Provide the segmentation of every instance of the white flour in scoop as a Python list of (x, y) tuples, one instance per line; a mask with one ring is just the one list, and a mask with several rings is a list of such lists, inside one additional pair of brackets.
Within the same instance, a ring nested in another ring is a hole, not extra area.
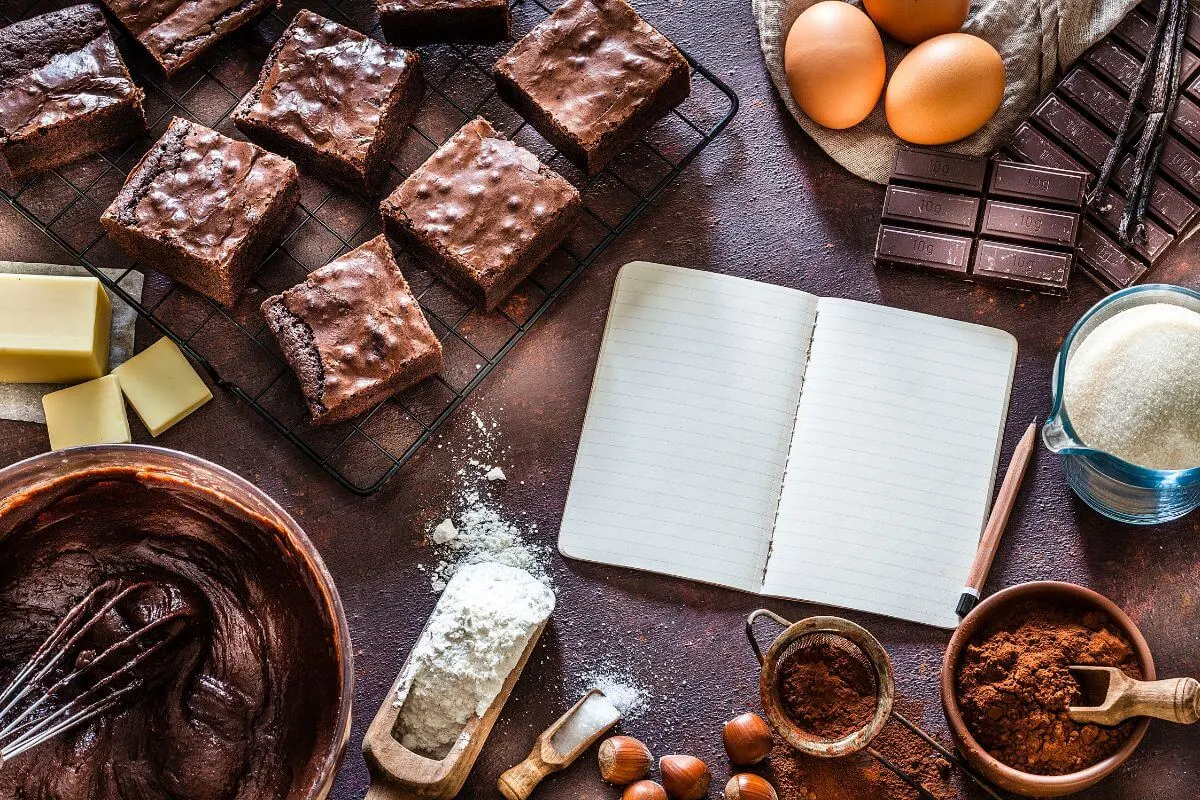
[(411, 681), (406, 695), (396, 697), (394, 702), (403, 704), (397, 723), (402, 745), (421, 755), (438, 760), (447, 754), (470, 719), (483, 716), (497, 696), (510, 672), (514, 669), (536, 628), (550, 616), (556, 602), (552, 590), (523, 570), (496, 563), (486, 562), (461, 566), (449, 582), (410, 657)]
[(1063, 399), (1073, 427), (1084, 444), (1112, 453), (1133, 464), (1156, 469), (1180, 469), (1200, 466), (1200, 313), (1175, 305), (1159, 303), (1130, 308), (1098, 325), (1075, 350), (1067, 365)]

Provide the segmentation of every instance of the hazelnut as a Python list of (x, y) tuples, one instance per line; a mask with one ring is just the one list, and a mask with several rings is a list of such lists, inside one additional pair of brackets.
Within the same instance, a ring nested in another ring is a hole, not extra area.
[(725, 800), (778, 800), (777, 792), (769, 782), (757, 775), (744, 773), (733, 776), (726, 785), (724, 794)]
[(736, 765), (745, 766), (756, 764), (763, 760), (771, 751), (773, 744), (772, 732), (766, 722), (755, 713), (745, 713), (727, 722), (723, 730), (724, 745), (731, 762)]
[(669, 800), (666, 791), (659, 784), (649, 780), (641, 780), (627, 787), (622, 795), (622, 800)]
[(707, 794), (711, 781), (711, 774), (706, 764), (699, 759), (689, 755), (669, 755), (661, 758), (659, 764), (662, 775), (662, 783), (668, 795), (676, 800), (700, 800)]
[(604, 780), (617, 786), (625, 786), (646, 777), (652, 766), (652, 754), (642, 742), (630, 736), (618, 735), (605, 740), (600, 744), (598, 758), (601, 775)]

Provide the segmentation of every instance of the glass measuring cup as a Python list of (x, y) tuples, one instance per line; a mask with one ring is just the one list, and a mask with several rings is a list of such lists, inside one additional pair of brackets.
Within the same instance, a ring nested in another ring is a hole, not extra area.
[(1079, 498), (1093, 509), (1112, 519), (1132, 524), (1155, 524), (1180, 518), (1200, 506), (1200, 466), (1179, 470), (1152, 469), (1133, 464), (1103, 450), (1086, 446), (1072, 427), (1063, 399), (1066, 367), (1075, 350), (1100, 324), (1126, 309), (1154, 303), (1178, 305), (1200, 313), (1200, 293), (1181, 287), (1148, 283), (1116, 292), (1095, 305), (1077, 322), (1064, 341), (1057, 358), (1052, 379), (1053, 408), (1042, 432), (1043, 441), (1048, 449), (1062, 456), (1068, 483)]

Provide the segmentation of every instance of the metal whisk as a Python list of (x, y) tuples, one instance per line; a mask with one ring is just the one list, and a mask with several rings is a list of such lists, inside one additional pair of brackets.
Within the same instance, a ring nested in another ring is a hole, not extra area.
[(192, 613), (171, 588), (154, 581), (111, 580), (96, 587), (67, 613), (52, 633), (0, 693), (0, 765), (66, 731), (108, 713), (147, 684), (155, 676), (152, 661), (181, 636)]

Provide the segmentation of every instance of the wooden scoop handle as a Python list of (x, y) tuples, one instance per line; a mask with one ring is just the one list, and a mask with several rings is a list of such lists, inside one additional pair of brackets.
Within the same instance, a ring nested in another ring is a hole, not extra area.
[(532, 752), (524, 761), (503, 773), (498, 780), (498, 788), (507, 800), (527, 800), (541, 781), (550, 774), (562, 768), (561, 766), (547, 764), (541, 757), (541, 739), (539, 739)]
[(1191, 724), (1200, 720), (1200, 682), (1193, 678), (1187, 677), (1147, 682), (1136, 682), (1126, 693), (1124, 699), (1129, 711), (1128, 716), (1148, 716), (1183, 724)]

